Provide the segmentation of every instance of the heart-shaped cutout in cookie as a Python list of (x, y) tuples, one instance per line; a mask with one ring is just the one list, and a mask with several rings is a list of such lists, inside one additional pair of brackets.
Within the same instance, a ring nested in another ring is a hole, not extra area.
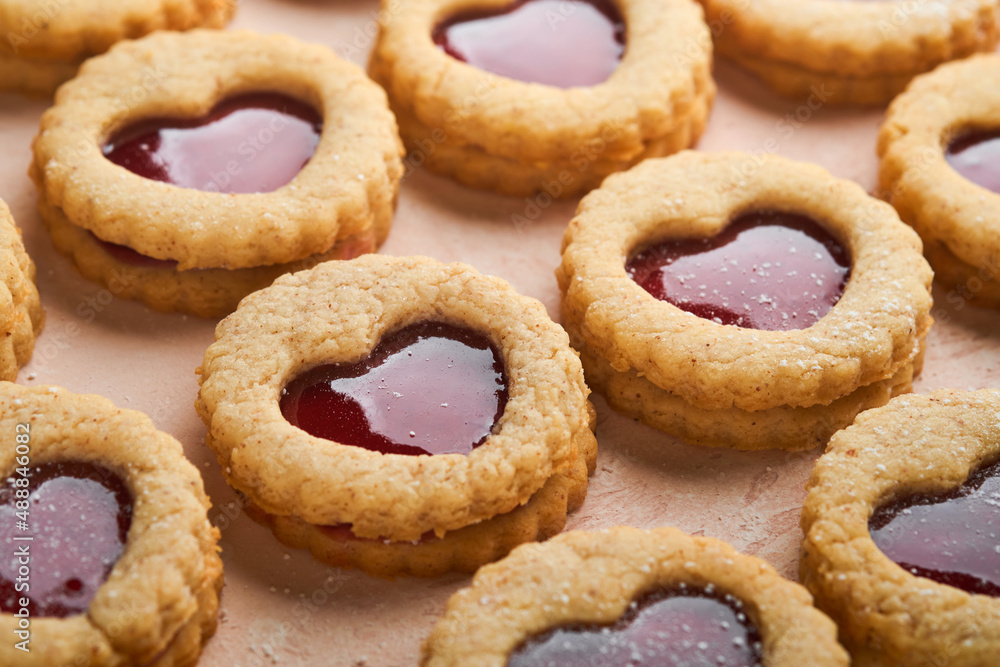
[(872, 539), (885, 555), (911, 573), (976, 594), (1000, 597), (1000, 487), (1000, 461), (971, 473), (964, 485), (951, 492), (937, 496), (910, 496), (878, 508), (869, 522)]
[(993, 192), (1000, 194), (1000, 131), (975, 131), (961, 135), (949, 144), (946, 153), (946, 159), (953, 169), (965, 178)]
[(22, 598), (26, 599), (30, 616), (42, 617), (65, 617), (86, 612), (91, 601), (123, 552), (132, 516), (132, 497), (121, 479), (108, 469), (85, 462), (61, 462), (32, 467), (28, 476), (16, 471), (0, 489), (0, 544), (5, 546), (6, 553), (0, 560), (0, 609), (6, 613), (16, 613), (23, 607)]
[(609, 667), (647, 665), (723, 665), (741, 667), (757, 667), (761, 660), (760, 634), (747, 618), (740, 601), (731, 596), (716, 597), (713, 591), (685, 587), (655, 592), (633, 602), (623, 618), (609, 626), (587, 625), (558, 628), (527, 640), (509, 657), (508, 667), (577, 667), (582, 664)]
[(701, 239), (671, 240), (650, 246), (631, 258), (625, 267), (629, 276), (654, 297), (672, 304), (685, 311), (717, 323), (764, 330), (806, 329), (824, 316), (840, 299), (849, 277), (850, 264), (847, 252), (827, 231), (807, 216), (780, 212), (763, 211), (741, 215), (713, 237)]
[(317, 437), (388, 454), (467, 454), (484, 442), (503, 413), (508, 397), (506, 371), (500, 354), (486, 337), (471, 330), (437, 322), (423, 322), (400, 330), (382, 339), (368, 358), (352, 363), (325, 364), (299, 375), (284, 388), (280, 404), (283, 416), (292, 424)]
[(594, 86), (603, 82), (613, 73), (621, 59), (625, 48), (625, 25), (620, 13), (611, 0), (521, 0), (499, 10), (468, 11), (452, 17), (438, 26), (433, 33), (434, 41), (448, 54), (478, 68), (512, 79), (562, 88)]
[(270, 93), (257, 93), (239, 96), (223, 101), (204, 117), (196, 119), (149, 119), (125, 128), (112, 137), (103, 147), (104, 156), (115, 164), (146, 178), (200, 191), (228, 193), (261, 193), (274, 191), (290, 182), (308, 162), (315, 152), (322, 130), (322, 120), (315, 110), (307, 104), (283, 95)]

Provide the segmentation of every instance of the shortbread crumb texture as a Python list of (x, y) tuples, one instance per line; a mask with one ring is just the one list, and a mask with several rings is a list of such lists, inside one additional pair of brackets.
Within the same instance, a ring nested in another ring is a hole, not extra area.
[(1000, 646), (1000, 599), (974, 594), (912, 574), (892, 561), (876, 545), (869, 532), (869, 519), (878, 506), (916, 494), (934, 495), (959, 487), (972, 470), (1000, 459), (1000, 392), (995, 390), (963, 391), (944, 389), (925, 395), (900, 396), (881, 408), (863, 412), (851, 426), (835, 435), (812, 473), (802, 514), (803, 541), (799, 577), (815, 596), (818, 605), (839, 624), (841, 639), (851, 652), (855, 664), (864, 667), (933, 667), (944, 663), (956, 667), (969, 667), (993, 664)]
[[(245, 298), (237, 312), (222, 322), (200, 368), (201, 391), (196, 406), (209, 429), (209, 442), (227, 473), (227, 481), (270, 515), (296, 516), (313, 525), (350, 524), (356, 537), (414, 541), (430, 530), (440, 535), (509, 511), (526, 502), (555, 472), (566, 469), (593, 438), (591, 410), (577, 355), (569, 347), (565, 333), (551, 321), (540, 302), (518, 295), (505, 281), (481, 275), (466, 264), (446, 264), (420, 257), (397, 258), (369, 255), (347, 262), (326, 262), (313, 269), (281, 277), (271, 287)], [(499, 350), (506, 366), (509, 401), (491, 436), (469, 455), (449, 454), (421, 457), (382, 454), (312, 436), (286, 422), (279, 409), (279, 393), (293, 377), (319, 364), (364, 359), (384, 335), (413, 323), (435, 320), (483, 332)]]
[(29, 361), (33, 352), (36, 338), (41, 332), (45, 317), (35, 283), (36, 267), (24, 248), (20, 230), (16, 225), (5, 202), (0, 199), (0, 331), (4, 334), (0, 339), (0, 380), (15, 381), (19, 368)]
[(425, 667), (503, 667), (512, 651), (530, 637), (555, 627), (577, 624), (612, 624), (622, 616), (631, 601), (652, 590), (685, 584), (697, 587), (713, 586), (720, 595), (731, 594), (743, 602), (743, 609), (761, 634), (765, 666), (788, 667), (803, 664), (831, 667), (849, 665), (845, 651), (836, 642), (836, 629), (830, 619), (812, 607), (812, 599), (803, 587), (784, 579), (766, 562), (737, 552), (725, 543), (711, 538), (689, 536), (674, 528), (639, 529), (631, 527), (617, 527), (595, 532), (571, 531), (544, 543), (520, 546), (503, 560), (480, 569), (469, 586), (453, 594), (441, 619), (424, 643), (420, 662)]

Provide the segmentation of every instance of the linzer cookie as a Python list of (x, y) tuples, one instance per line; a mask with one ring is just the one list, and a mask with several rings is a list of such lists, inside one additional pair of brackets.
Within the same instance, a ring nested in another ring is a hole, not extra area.
[(703, 131), (716, 89), (711, 77), (711, 39), (698, 6), (685, 0), (416, 0), (399, 4), (380, 31), (368, 68), (372, 77), (386, 88), (408, 151), (408, 168), (426, 167), (466, 185), (521, 197), (539, 191), (553, 197), (572, 197), (597, 186), (604, 177), (648, 157), (669, 154), (692, 145)]
[(27, 363), (33, 353), (36, 337), (41, 331), (45, 319), (35, 282), (35, 265), (25, 251), (21, 238), (21, 234), (15, 223), (5, 202), (0, 199), (0, 335), (0, 380), (15, 381), (20, 367)]
[(913, 377), (921, 368), (924, 338), (930, 326), (930, 270), (920, 254), (920, 240), (887, 205), (869, 196), (855, 183), (837, 179), (818, 167), (781, 158), (745, 154), (684, 152), (674, 157), (648, 161), (612, 178), (583, 199), (564, 236), (562, 263), (556, 274), (562, 294), (562, 321), (582, 359), (589, 384), (603, 393), (614, 409), (693, 443), (742, 449), (806, 449), (826, 442), (832, 433), (850, 423), (859, 411), (884, 404), (893, 395), (910, 390)]
[(997, 555), (1000, 530), (1000, 392), (942, 390), (923, 396), (898, 397), (882, 408), (862, 413), (852, 426), (835, 435), (811, 475), (802, 516), (804, 538), (799, 576), (816, 597), (817, 604), (839, 624), (841, 638), (859, 667), (930, 667), (942, 664), (957, 667), (974, 667), (995, 664), (1000, 644), (1000, 559)]
[(154, 309), (214, 316), (230, 313), (242, 297), (271, 283), (276, 276), (330, 259), (347, 259), (376, 249), (388, 235), (402, 171), (400, 141), (383, 92), (357, 68), (321, 46), (304, 44), (286, 36), (262, 36), (247, 32), (192, 31), (187, 33), (161, 33), (133, 42), (121, 43), (105, 55), (93, 59), (58, 94), (56, 105), (43, 115), (30, 172), (40, 191), (39, 211), (59, 251), (71, 258), (85, 277), (102, 283), (118, 296), (141, 300)]
[(500, 279), (482, 276), (464, 264), (441, 264), (428, 258), (393, 258), (369, 255), (347, 262), (331, 262), (277, 279), (272, 286), (248, 297), (221, 324), (199, 370), (201, 389), (196, 409), (208, 428), (207, 444), (215, 451), (229, 484), (247, 498), (249, 515), (268, 525), (283, 544), (309, 549), (317, 559), (336, 566), (352, 566), (380, 576), (434, 576), (453, 570), (472, 571), (523, 542), (548, 538), (562, 529), (567, 513), (581, 505), (596, 461), (593, 414), (578, 357), (539, 302), (521, 296)]
[(924, 241), (924, 252), (939, 281), (950, 290), (947, 303), (960, 308), (965, 302), (1000, 309), (1000, 92), (994, 84), (1000, 74), (1000, 56), (988, 54), (949, 64), (914, 80), (906, 92), (892, 103), (879, 135), (880, 187), (884, 197), (898, 210), (900, 217), (917, 231)]
[(701, 0), (718, 52), (759, 77), (775, 91), (820, 105), (883, 105), (901, 92), (913, 77), (928, 71), (945, 62), (993, 50), (1000, 39), (1000, 16), (996, 0), (962, 0), (901, 2), (853, 0)]
[(783, 578), (763, 560), (737, 553), (729, 545), (711, 538), (689, 536), (673, 528), (640, 529), (619, 527), (599, 532), (570, 532), (539, 545), (523, 545), (500, 562), (480, 568), (470, 586), (453, 595), (442, 618), (424, 643), (421, 664), (426, 667), (502, 667), (604, 665), (738, 665), (746, 667), (848, 666), (848, 655), (836, 641), (836, 626), (813, 606), (807, 590)]
[(83, 664), (102, 667), (125, 665), (193, 665), (205, 641), (215, 632), (223, 565), (217, 551), (218, 532), (207, 521), (208, 500), (197, 470), (185, 459), (180, 442), (157, 430), (144, 414), (117, 408), (101, 397), (72, 394), (56, 387), (26, 388), (0, 381), (0, 426), (5, 434), (0, 459), (0, 539), (5, 555), (0, 561), (0, 629), (8, 639), (0, 644), (0, 664), (30, 667)]
[(110, 3), (99, 0), (65, 0), (41, 3), (34, 0), (0, 0), (0, 91), (17, 91), (46, 96), (51, 95), (59, 85), (73, 77), (84, 59), (106, 52), (114, 43), (124, 39), (135, 39), (157, 30), (187, 30), (199, 27), (221, 28), (230, 20), (236, 8), (236, 0), (126, 0)]

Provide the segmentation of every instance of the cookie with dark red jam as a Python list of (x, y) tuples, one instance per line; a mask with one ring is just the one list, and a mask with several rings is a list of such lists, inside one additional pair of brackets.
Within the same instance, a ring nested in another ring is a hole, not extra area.
[[(65, 87), (56, 105), (43, 116), (30, 173), (40, 191), (39, 212), (59, 251), (71, 258), (84, 276), (103, 284), (116, 296), (139, 300), (156, 309), (216, 317), (231, 312), (245, 295), (270, 284), (277, 276), (333, 259), (348, 259), (376, 249), (387, 237), (402, 172), (400, 139), (384, 93), (355, 66), (336, 57), (329, 49), (283, 36), (262, 36), (247, 32), (192, 31), (184, 34), (159, 34), (113, 48), (93, 61)], [(148, 90), (141, 100), (126, 107), (119, 103), (132, 89)], [(164, 80), (148, 86), (151, 71)]]
[(771, 211), (744, 214), (733, 220), (718, 234), (710, 238), (666, 241), (648, 247), (625, 263), (629, 277), (658, 299), (669, 302), (681, 309), (717, 323), (770, 331), (808, 328), (821, 319), (839, 301), (850, 274), (850, 261), (845, 250), (829, 233), (807, 216)]
[(102, 0), (71, 0), (48, 6), (23, 0), (0, 0), (0, 31), (5, 37), (0, 43), (0, 91), (12, 91), (51, 97), (59, 85), (73, 77), (84, 60), (107, 51), (113, 44), (124, 39), (135, 39), (157, 30), (181, 31), (196, 28), (222, 28), (234, 14), (237, 2), (230, 0), (138, 0), (110, 5)]
[(946, 301), (959, 310), (967, 303), (996, 309), (1000, 307), (1000, 91), (992, 84), (1000, 74), (1000, 56), (992, 54), (949, 64), (918, 78), (891, 105), (879, 134), (880, 188), (883, 197), (897, 209), (901, 218), (919, 232), (924, 244), (924, 253), (935, 272), (935, 277), (948, 291)]
[(722, 541), (687, 535), (673, 528), (642, 529), (619, 527), (597, 532), (570, 531), (543, 544), (520, 546), (502, 561), (479, 569), (470, 586), (451, 596), (444, 614), (422, 647), (421, 666), (446, 667), (474, 664), (484, 667), (574, 666), (615, 667), (622, 665), (731, 665), (745, 667), (793, 667), (798, 664), (832, 667), (849, 665), (846, 653), (836, 640), (836, 626), (812, 606), (812, 599), (803, 587), (784, 579), (764, 561), (738, 553)]
[(425, 166), (471, 187), (520, 196), (543, 192), (550, 198), (573, 197), (596, 187), (607, 174), (626, 169), (646, 157), (663, 156), (693, 145), (703, 131), (716, 90), (711, 73), (711, 40), (699, 7), (683, 0), (512, 0), (508, 2), (417, 0), (401, 4), (380, 30), (369, 65), (370, 75), (386, 88), (408, 151), (408, 167)]
[(118, 409), (104, 398), (73, 394), (56, 387), (26, 388), (0, 381), (0, 426), (11, 436), (0, 457), (0, 543), (7, 555), (0, 562), (0, 629), (12, 638), (0, 646), (0, 664), (42, 666), (75, 664), (83, 654), (91, 665), (194, 665), (207, 638), (214, 634), (223, 567), (217, 551), (218, 531), (207, 522), (208, 501), (200, 477), (175, 439), (157, 430), (144, 414)]
[(35, 283), (36, 267), (24, 248), (20, 232), (5, 202), (0, 199), (0, 300), (4, 305), (0, 312), (0, 380), (15, 381), (19, 368), (29, 361), (33, 352), (37, 335), (41, 332), (45, 318)]
[(435, 576), (452, 570), (472, 571), (526, 541), (545, 539), (561, 531), (568, 513), (581, 505), (597, 459), (592, 410), (578, 359), (562, 330), (550, 320), (539, 302), (518, 295), (500, 279), (482, 276), (464, 264), (441, 264), (428, 258), (367, 256), (347, 262), (331, 262), (277, 280), (274, 285), (245, 299), (235, 313), (220, 324), (200, 370), (201, 390), (196, 407), (209, 429), (207, 440), (224, 469), (228, 483), (247, 498), (247, 514), (270, 527), (284, 545), (309, 549), (317, 559), (333, 565), (355, 567), (379, 576)]
[(908, 391), (922, 364), (923, 341), (930, 326), (930, 269), (919, 253), (919, 240), (888, 207), (849, 182), (836, 179), (818, 167), (775, 157), (756, 160), (748, 173), (744, 153), (686, 153), (648, 162), (612, 177), (583, 200), (564, 237), (562, 266), (556, 271), (562, 297), (562, 321), (580, 354), (590, 385), (603, 393), (614, 409), (695, 444), (746, 449), (807, 449), (826, 442), (832, 433), (850, 423), (859, 411), (886, 403), (892, 395)]
[(471, 330), (439, 322), (423, 322), (405, 327), (382, 339), (368, 357), (358, 362), (321, 365), (295, 378), (282, 391), (280, 404), (283, 416), (294, 425), (314, 436), (388, 454), (429, 455), (453, 453), (468, 454), (490, 436), (509, 399), (504, 365), (498, 351), (488, 338)]
[(813, 110), (829, 105), (885, 105), (906, 88), (911, 79), (947, 62), (994, 50), (1000, 40), (1000, 8), (994, 0), (951, 0), (947, 2), (909, 5), (894, 1), (850, 0), (834, 2), (827, 0), (701, 0), (718, 52), (755, 75), (776, 92), (806, 101)]
[(993, 664), (1000, 645), (1000, 561), (997, 556), (1000, 515), (996, 501), (1000, 480), (1000, 392), (993, 390), (967, 392), (945, 389), (927, 395), (898, 397), (885, 406), (863, 413), (851, 426), (835, 435), (826, 453), (818, 461), (810, 479), (802, 517), (804, 537), (799, 577), (816, 598), (818, 606), (835, 619), (856, 666), (931, 667), (946, 655), (948, 664), (964, 667)]
[(1000, 525), (1000, 512), (997, 507), (997, 500), (1000, 496), (1000, 461), (973, 470), (961, 487), (947, 493), (935, 495), (920, 494), (903, 498), (877, 509), (869, 522), (872, 538), (886, 556), (911, 573), (976, 594), (1000, 597), (1000, 559), (996, 558)]

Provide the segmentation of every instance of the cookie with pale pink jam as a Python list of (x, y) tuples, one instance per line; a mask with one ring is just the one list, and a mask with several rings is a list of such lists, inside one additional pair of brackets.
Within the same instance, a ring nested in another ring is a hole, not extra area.
[(850, 423), (859, 411), (884, 404), (891, 396), (909, 390), (922, 361), (924, 339), (931, 324), (930, 269), (920, 253), (920, 240), (890, 208), (849, 181), (837, 179), (819, 167), (782, 158), (735, 153), (682, 153), (669, 158), (648, 161), (609, 179), (583, 199), (564, 236), (562, 262), (556, 274), (562, 295), (562, 321), (581, 356), (590, 386), (603, 393), (614, 409), (693, 443), (742, 449), (806, 449), (825, 443), (832, 433)]
[(799, 585), (784, 579), (765, 561), (739, 553), (725, 543), (711, 538), (689, 536), (674, 528), (637, 529), (629, 526), (593, 532), (572, 531), (542, 544), (520, 546), (502, 561), (480, 568), (469, 586), (452, 596), (443, 615), (423, 645), (421, 665), (425, 667), (557, 667), (629, 665), (724, 665), (746, 667), (846, 667), (849, 663), (845, 650), (837, 642), (835, 625), (813, 606), (809, 593)]
[(161, 33), (115, 46), (106, 54), (90, 60), (75, 79), (62, 88), (53, 107), (46, 112), (33, 145), (34, 159), (30, 173), (39, 190), (39, 212), (58, 250), (69, 257), (86, 277), (101, 283), (117, 296), (141, 300), (154, 309), (217, 317), (231, 312), (243, 296), (270, 284), (278, 275), (332, 259), (347, 259), (376, 249), (388, 235), (402, 172), (400, 139), (383, 91), (354, 66), (322, 46), (305, 44), (287, 36), (197, 30), (184, 33)]
[(509, 195), (556, 198), (577, 196), (599, 185), (608, 174), (625, 169), (648, 157), (666, 155), (691, 146), (703, 132), (716, 90), (711, 75), (712, 43), (699, 6), (687, 0), (523, 0), (512, 2), (489, 0), (409, 0), (392, 7), (381, 26), (369, 64), (370, 76), (385, 87), (409, 154), (408, 169), (424, 166), (468, 186)]
[(336, 566), (351, 566), (379, 576), (434, 576), (453, 570), (470, 572), (524, 542), (545, 539), (561, 530), (568, 514), (584, 501), (588, 475), (596, 465), (594, 415), (578, 358), (562, 329), (550, 320), (540, 302), (518, 295), (505, 281), (481, 275), (465, 264), (443, 264), (428, 258), (367, 255), (347, 262), (331, 262), (277, 279), (271, 287), (251, 295), (221, 324), (199, 370), (201, 388), (196, 408), (208, 428), (207, 443), (216, 454), (229, 484), (246, 498), (249, 515), (270, 527), (281, 542), (310, 550), (317, 559)]
[(74, 394), (58, 387), (25, 387), (0, 381), (0, 428), (5, 435), (0, 452), (0, 545), (5, 553), (0, 562), (0, 629), (8, 639), (0, 644), (0, 664), (33, 667), (84, 664), (99, 667), (128, 665), (193, 666), (215, 627), (223, 575), (218, 546), (219, 533), (206, 518), (210, 503), (197, 470), (186, 459), (179, 441), (156, 429), (147, 416), (135, 411), (118, 409), (103, 397)]
[(993, 390), (964, 392), (946, 388), (926, 395), (899, 396), (884, 406), (861, 414), (853, 424), (834, 436), (826, 453), (818, 460), (809, 481), (802, 516), (803, 541), (799, 577), (816, 598), (817, 605), (838, 623), (841, 638), (858, 667), (978, 667), (995, 664), (1000, 644), (1000, 559), (997, 554), (1000, 529), (1000, 392)]

